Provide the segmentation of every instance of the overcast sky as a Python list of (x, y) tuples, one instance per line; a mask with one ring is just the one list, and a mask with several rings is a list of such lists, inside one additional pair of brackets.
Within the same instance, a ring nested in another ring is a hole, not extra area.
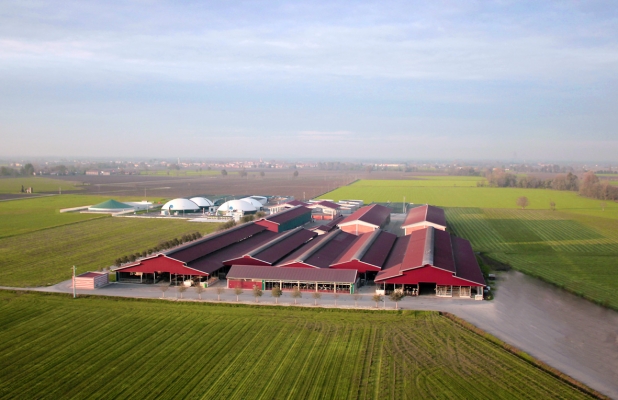
[(345, 2), (83, 1), (5, 1), (0, 2), (0, 156), (47, 156), (234, 157), (430, 159), (529, 159), (616, 161), (618, 151), (618, 4), (614, 1), (507, 1)]

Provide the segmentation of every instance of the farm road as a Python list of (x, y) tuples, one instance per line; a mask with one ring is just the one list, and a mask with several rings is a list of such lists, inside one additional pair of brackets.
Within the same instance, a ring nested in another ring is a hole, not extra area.
[[(405, 309), (444, 311), (452, 313), (591, 387), (613, 398), (618, 398), (618, 313), (603, 308), (536, 279), (514, 271), (501, 275), (495, 300), (481, 302), (468, 299), (444, 299), (431, 297), (405, 298), (399, 306)], [(161, 298), (161, 292), (158, 287), (130, 284), (112, 284), (94, 291), (78, 291), (84, 294), (147, 298)], [(376, 308), (371, 298), (373, 287), (365, 287), (360, 290), (361, 297), (358, 301), (359, 308)], [(41, 291), (71, 293), (70, 280), (51, 287), (31, 289)], [(350, 295), (341, 295), (337, 300), (338, 306), (344, 308), (355, 306), (355, 300)], [(320, 307), (334, 307), (334, 295), (322, 294), (322, 298), (317, 301)], [(216, 287), (207, 289), (201, 296), (206, 301), (217, 301)], [(309, 293), (303, 293), (303, 298), (298, 300), (299, 305), (312, 306), (315, 302)], [(250, 290), (245, 290), (240, 297), (241, 302), (255, 304)], [(230, 289), (221, 294), (221, 301), (233, 302), (237, 299)], [(182, 294), (184, 299), (197, 300), (197, 293), (191, 288)], [(275, 302), (266, 291), (260, 300), (260, 304), (271, 305)], [(172, 287), (164, 294), (167, 299), (175, 300), (179, 295)], [(295, 302), (286, 294), (278, 302), (287, 307)], [(392, 311), (394, 304), (388, 301), (380, 304), (380, 308), (385, 306)], [(216, 285), (223, 288), (223, 282)]]

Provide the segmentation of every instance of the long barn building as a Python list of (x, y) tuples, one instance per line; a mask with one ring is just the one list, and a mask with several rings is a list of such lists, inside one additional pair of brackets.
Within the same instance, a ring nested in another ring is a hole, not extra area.
[[(413, 229), (401, 236), (382, 230), (390, 216), (374, 205), (361, 208), (354, 218), (333, 220), (341, 223), (359, 221), (358, 226), (350, 225), (338, 226), (334, 223), (325, 230), (303, 228), (311, 211), (300, 204), (263, 219), (213, 234), (171, 250), (153, 255), (115, 269), (118, 282), (161, 282), (202, 284), (214, 277), (227, 277), (228, 287), (254, 287), (269, 288), (277, 282), (285, 290), (298, 285), (302, 290), (352, 292), (364, 281), (373, 281), (386, 293), (393, 290), (401, 290), (408, 294), (433, 294), (444, 297), (481, 295), (485, 282), (469, 242), (445, 232), (446, 224), (440, 209), (421, 207), (410, 210), (407, 221), (413, 221)], [(353, 271), (354, 282), (350, 282), (352, 275), (335, 271)]]

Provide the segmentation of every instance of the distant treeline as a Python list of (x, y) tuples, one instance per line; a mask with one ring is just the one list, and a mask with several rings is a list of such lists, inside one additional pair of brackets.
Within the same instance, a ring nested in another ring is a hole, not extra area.
[(33, 165), (29, 163), (29, 164), (24, 165), (23, 167), (18, 170), (13, 168), (4, 166), (0, 167), (0, 176), (31, 176), (33, 175), (35, 170)]
[(612, 185), (607, 181), (600, 181), (593, 171), (586, 172), (581, 180), (574, 173), (561, 174), (552, 179), (544, 179), (528, 176), (517, 176), (501, 169), (497, 169), (485, 174), (487, 182), (478, 182), (477, 186), (504, 187), (533, 188), (548, 189), (579, 192), (579, 194), (583, 196), (601, 200), (618, 200), (618, 187)]

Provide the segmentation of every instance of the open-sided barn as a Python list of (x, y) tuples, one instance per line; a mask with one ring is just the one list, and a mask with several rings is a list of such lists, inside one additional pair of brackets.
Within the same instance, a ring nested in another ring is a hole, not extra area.
[(377, 204), (373, 204), (359, 209), (347, 217), (337, 225), (340, 229), (346, 232), (358, 235), (363, 233), (375, 231), (375, 230), (384, 228), (390, 221), (390, 216), (391, 210), (387, 207)]
[(446, 230), (446, 217), (443, 209), (441, 208), (429, 205), (424, 205), (422, 206), (416, 207), (409, 210), (405, 219), (401, 227), (404, 231), (405, 235), (410, 235), (413, 231), (426, 228), (430, 226), (442, 230)]
[(395, 244), (383, 270), (378, 273), (375, 279), (376, 283), (381, 284), (413, 294), (417, 291), (425, 289), (434, 290), (436, 295), (447, 297), (455, 296), (470, 297), (472, 288), (482, 296), (482, 292), (485, 282), (469, 242), (463, 239), (454, 237), (447, 232), (430, 228), (414, 231), (409, 235), (398, 238)]
[(331, 264), (330, 268), (337, 269), (352, 269), (356, 270), (360, 273), (366, 273), (371, 271), (376, 272), (381, 270), (397, 238), (394, 234), (380, 230), (366, 233), (356, 237), (353, 243)]
[(263, 290), (269, 290), (276, 286), (284, 290), (291, 290), (297, 287), (302, 291), (319, 292), (354, 293), (357, 280), (357, 272), (354, 270), (345, 270), (293, 268), (276, 268), (260, 266), (245, 266), (233, 265), (228, 273), (228, 288), (240, 288), (251, 289), (254, 287), (258, 287)]

